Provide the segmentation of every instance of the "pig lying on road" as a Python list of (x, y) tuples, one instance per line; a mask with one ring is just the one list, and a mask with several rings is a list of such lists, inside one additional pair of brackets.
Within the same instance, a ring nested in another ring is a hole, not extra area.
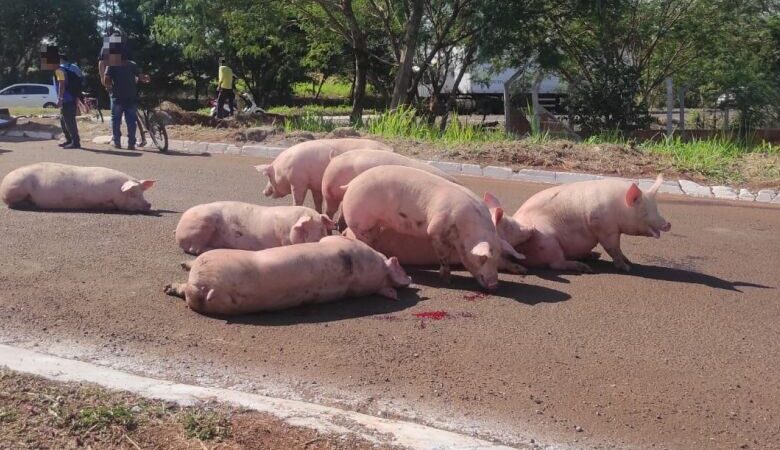
[(395, 288), (409, 286), (411, 280), (395, 258), (387, 258), (361, 242), (339, 236), (329, 236), (316, 243), (308, 243), (269, 249), (256, 252), (222, 249), (209, 251), (199, 256), (192, 265), (187, 283), (167, 285), (164, 293), (184, 298), (191, 309), (204, 314), (232, 315), (290, 308), (306, 303), (319, 303), (350, 297), (377, 294), (394, 299), (398, 298)]
[(151, 188), (155, 181), (151, 180), (139, 180), (116, 170), (100, 167), (83, 167), (53, 163), (38, 163), (19, 168), (9, 173), (0, 184), (0, 198), (8, 205), (12, 207), (28, 204), (41, 208), (48, 209), (76, 210), (83, 209), (106, 210), (120, 210), (134, 212), (147, 212), (152, 206), (144, 199), (143, 192)]
[(354, 178), (347, 188), (343, 200), (342, 211), (347, 224), (357, 238), (371, 245), (375, 245), (382, 229), (390, 229), (404, 234), (429, 239), (440, 265), (440, 274), (445, 281), (449, 281), (450, 256), (456, 252), (464, 267), (473, 274), (481, 286), (487, 289), (495, 289), (498, 285), (497, 269), (502, 252), (502, 245), (486, 205), (466, 188), (424, 171), (410, 167), (396, 166), (383, 166), (370, 169)]
[(404, 166), (413, 167), (428, 172), (446, 179), (457, 184), (455, 178), (430, 165), (402, 155), (385, 151), (361, 149), (350, 151), (339, 156), (333, 157), (325, 170), (322, 180), (322, 190), (326, 203), (326, 214), (333, 218), (339, 207), (343, 198), (344, 191), (341, 187), (346, 185), (359, 174), (371, 168), (379, 166)]
[[(577, 260), (598, 257), (592, 250), (599, 243), (613, 259), (615, 267), (624, 271), (630, 271), (630, 263), (620, 249), (620, 234), (660, 237), (662, 231), (669, 231), (672, 225), (659, 214), (656, 203), (656, 192), (664, 180), (660, 174), (654, 185), (644, 194), (635, 183), (617, 180), (601, 180), (580, 182), (553, 187), (540, 192), (529, 198), (513, 216), (514, 221), (508, 221), (502, 226), (497, 226), (499, 233), (526, 257), (524, 264), (529, 267), (549, 267), (553, 269), (591, 272), (590, 266)], [(501, 206), (496, 201), (488, 206), (495, 207)], [(529, 238), (527, 230), (532, 230)]]
[(331, 155), (335, 156), (350, 150), (361, 149), (374, 149), (392, 152), (392, 148), (380, 142), (368, 139), (342, 138), (344, 139), (323, 139), (305, 142), (293, 146), (283, 151), (271, 164), (255, 166), (256, 170), (268, 176), (268, 182), (263, 194), (275, 198), (282, 198), (292, 193), (294, 198), (294, 205), (302, 205), (308, 190), (311, 190), (316, 211), (322, 212), (322, 179), (324, 171), (330, 160)]
[(240, 202), (224, 201), (200, 205), (190, 208), (182, 215), (175, 232), (176, 243), (187, 253), (197, 255), (212, 249), (223, 248), (247, 250), (253, 251), (293, 244), (318, 241), (323, 237), (329, 235), (334, 227), (333, 222), (326, 216), (306, 207), (300, 206), (288, 206), (266, 207)]

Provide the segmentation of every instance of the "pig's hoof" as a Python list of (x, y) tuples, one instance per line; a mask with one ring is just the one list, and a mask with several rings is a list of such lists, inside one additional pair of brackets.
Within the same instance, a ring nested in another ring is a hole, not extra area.
[(451, 275), (449, 269), (443, 268), (441, 268), (439, 274), (440, 277), (442, 281), (446, 284), (451, 284), (452, 280)]
[(164, 286), (163, 291), (166, 295), (175, 295), (176, 291), (176, 290), (172, 284), (168, 284)]
[(180, 263), (181, 268), (186, 271), (190, 271), (192, 267), (192, 262), (190, 261), (184, 261)]
[(574, 270), (584, 273), (594, 273), (593, 269), (588, 265), (583, 263), (577, 263), (574, 268)]
[(631, 268), (630, 265), (624, 262), (615, 262), (614, 264), (617, 269), (624, 272), (630, 272)]
[(601, 258), (601, 254), (600, 252), (592, 251), (594, 252), (590, 252), (590, 253), (586, 259), (591, 260), (598, 260)]

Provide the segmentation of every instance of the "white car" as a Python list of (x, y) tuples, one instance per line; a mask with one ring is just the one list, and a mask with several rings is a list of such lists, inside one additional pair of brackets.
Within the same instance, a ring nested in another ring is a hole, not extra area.
[(42, 84), (15, 84), (0, 90), (0, 108), (22, 107), (45, 108), (56, 108), (58, 99), (55, 86)]

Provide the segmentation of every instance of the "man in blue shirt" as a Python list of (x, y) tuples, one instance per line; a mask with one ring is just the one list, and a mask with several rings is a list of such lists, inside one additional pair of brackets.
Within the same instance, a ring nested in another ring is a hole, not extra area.
[(80, 138), (76, 121), (77, 109), (77, 101), (82, 95), (81, 91), (82, 87), (83, 74), (77, 65), (68, 62), (68, 57), (64, 54), (60, 54), (60, 66), (55, 69), (55, 78), (57, 82), (58, 108), (60, 106), (61, 126), (66, 140), (60, 146), (67, 149), (76, 149), (80, 148)]
[(121, 121), (123, 114), (127, 125), (128, 145), (128, 150), (134, 150), (136, 141), (137, 85), (137, 81), (146, 82), (150, 81), (148, 75), (141, 73), (135, 62), (123, 59), (120, 65), (109, 65), (106, 69), (104, 76), (104, 84), (111, 94), (112, 104), (112, 128), (114, 147), (121, 148)]

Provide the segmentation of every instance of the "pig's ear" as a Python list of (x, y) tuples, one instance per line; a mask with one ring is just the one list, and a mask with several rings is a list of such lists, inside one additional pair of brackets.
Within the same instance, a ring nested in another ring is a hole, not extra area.
[(503, 208), (498, 207), (500, 208), (496, 208), (493, 212), (493, 221), (495, 225), (498, 225), (502, 219), (504, 215), (504, 213)]
[(139, 185), (141, 184), (137, 181), (132, 180), (128, 180), (120, 188), (121, 192), (127, 192)]
[(259, 173), (267, 175), (269, 178), (273, 176), (274, 170), (273, 166), (269, 164), (264, 164), (266, 165), (259, 165), (255, 166), (255, 168)]
[(155, 184), (156, 180), (141, 180), (140, 183), (142, 190), (145, 191), (149, 189)]
[(311, 221), (313, 219), (309, 216), (304, 216), (299, 218), (292, 228), (293, 231), (298, 231), (302, 229), (304, 225)]
[(394, 285), (399, 286), (406, 286), (411, 285), (412, 281), (398, 261), (397, 257), (394, 256), (387, 259), (386, 264), (389, 274), (390, 278)]
[(489, 258), (491, 253), (490, 250), (490, 244), (486, 241), (480, 242), (471, 249), (471, 254), (479, 258), (482, 263), (483, 263)]
[(656, 179), (654, 184), (652, 186), (648, 191), (648, 195), (652, 197), (656, 195), (658, 190), (664, 181), (663, 174), (659, 173), (659, 174)]
[(336, 149), (332, 149), (329, 153), (329, 160), (331, 160), (335, 157), (338, 156)]
[(642, 197), (642, 193), (638, 186), (634, 183), (632, 183), (628, 190), (626, 194), (626, 203), (629, 207), (633, 207), (637, 205), (640, 201)]
[(486, 192), (483, 197), (485, 202), (489, 209), (492, 209), (501, 207), (501, 204), (499, 200), (492, 194), (488, 192)]
[(399, 300), (398, 294), (396, 290), (397, 289), (395, 289), (391, 287), (385, 287), (383, 288), (382, 288), (376, 293), (380, 295), (380, 296), (388, 298), (392, 300)]
[(500, 239), (502, 249), (502, 253), (509, 258), (515, 262), (521, 261), (525, 259), (524, 255), (518, 252), (504, 239)]
[(327, 231), (332, 231), (335, 227), (336, 229), (336, 225), (327, 215), (323, 214), (320, 217), (322, 225), (326, 228)]

